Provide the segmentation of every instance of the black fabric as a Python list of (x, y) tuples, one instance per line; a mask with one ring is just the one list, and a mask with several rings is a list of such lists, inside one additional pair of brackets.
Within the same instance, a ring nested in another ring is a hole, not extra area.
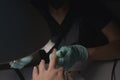
[(19, 69), (13, 69), (17, 74), (20, 79), (21, 80), (25, 80), (24, 76), (23, 75)]
[[(79, 33), (80, 31), (79, 36), (80, 36), (79, 39), (80, 43), (76, 42), (77, 43), (87, 47), (93, 47), (103, 45), (108, 43), (108, 41), (106, 37), (101, 31), (111, 20), (112, 18), (112, 16), (106, 8), (105, 6), (94, 0), (86, 0), (79, 2), (76, 0), (75, 1), (71, 3), (71, 5), (69, 14), (63, 22), (61, 26), (65, 25), (64, 28), (62, 27), (61, 29), (57, 27), (59, 26), (56, 22), (51, 16), (48, 11), (48, 6), (44, 7), (45, 10), (43, 10), (44, 14), (48, 14), (44, 16), (48, 18), (45, 19), (48, 19), (49, 18), (48, 22), (50, 26), (51, 32), (56, 36), (62, 33), (62, 29), (63, 31), (65, 27), (69, 22), (69, 17), (72, 16), (73, 22), (72, 21), (73, 25), (75, 21), (78, 20), (78, 23), (76, 24), (81, 24), (83, 25), (78, 27), (80, 27)], [(42, 10), (40, 4), (41, 3), (36, 2), (33, 0), (32, 4), (34, 4), (40, 11)], [(80, 23), (79, 20), (82, 19), (82, 20)], [(68, 18), (68, 22), (67, 20)]]
[(104, 5), (99, 4), (99, 2), (93, 1), (95, 2), (90, 1), (92, 2), (88, 1), (86, 4), (87, 6), (83, 8), (85, 9), (81, 11), (85, 12), (85, 14), (82, 14), (83, 18), (83, 24), (82, 22), (83, 26), (81, 27), (80, 28), (80, 44), (81, 44), (87, 47), (91, 47), (100, 46), (108, 43), (108, 41), (106, 37), (102, 32), (102, 30), (112, 19), (112, 14), (108, 11)]
[[(69, 11), (65, 17), (65, 18), (61, 24), (60, 26), (56, 21), (51, 15), (48, 9), (48, 5), (47, 4), (49, 3), (45, 2), (47, 3), (41, 2), (38, 0), (34, 0), (36, 1), (32, 0), (32, 2), (31, 2), (35, 7), (39, 9), (39, 10), (43, 15), (47, 22), (48, 22), (49, 26), (50, 29), (52, 34), (53, 40), (56, 40), (54, 39), (58, 40), (59, 36), (61, 36), (61, 34), (64, 34), (70, 27), (69, 23), (72, 24), (72, 22), (73, 22), (75, 18), (72, 12), (71, 11), (70, 9)], [(42, 6), (43, 4), (47, 6)]]
[(40, 16), (42, 15), (37, 13), (40, 11), (38, 11), (29, 3), (24, 0), (11, 0), (13, 1), (7, 0), (0, 0), (0, 52), (1, 54), (0, 59), (0, 63), (4, 63), (18, 59), (19, 59), (26, 56), (30, 55), (36, 51), (37, 50), (43, 47), (48, 41), (50, 37), (50, 34), (48, 26), (46, 22), (42, 16)]
[(10, 67), (9, 63), (4, 63), (2, 64), (1, 62), (0, 66), (0, 70), (10, 69)]

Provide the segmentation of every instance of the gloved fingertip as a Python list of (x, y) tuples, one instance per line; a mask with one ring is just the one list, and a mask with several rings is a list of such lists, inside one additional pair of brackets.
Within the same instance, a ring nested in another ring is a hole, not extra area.
[(56, 55), (58, 58), (63, 56), (61, 55), (63, 54), (61, 50), (58, 50), (56, 53)]
[(29, 62), (34, 58), (32, 56), (29, 56), (25, 57), (21, 59), (20, 60), (24, 62)]
[(64, 62), (64, 58), (59, 58), (59, 62), (63, 64)]
[(22, 58), (19, 60), (15, 61), (11, 61), (9, 64), (11, 68), (20, 69), (21, 69), (26, 65), (29, 63), (30, 63), (30, 61), (34, 58), (32, 56), (28, 56), (23, 58)]
[(57, 57), (64, 57), (69, 50), (69, 48), (65, 47), (61, 47), (63, 48), (59, 48), (61, 49), (56, 52)]
[(58, 66), (60, 66), (64, 65), (64, 58), (58, 58), (57, 63)]
[(51, 59), (52, 55), (51, 53), (49, 56), (49, 61)]

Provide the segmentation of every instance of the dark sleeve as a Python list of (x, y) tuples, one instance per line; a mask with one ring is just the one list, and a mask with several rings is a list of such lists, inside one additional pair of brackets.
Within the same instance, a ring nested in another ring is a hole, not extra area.
[(81, 32), (80, 37), (81, 43), (79, 43), (87, 47), (94, 47), (104, 45), (108, 43), (108, 40), (106, 36), (102, 33), (101, 29), (105, 27), (112, 19), (112, 15), (111, 14), (105, 7), (106, 6), (95, 4), (91, 5), (93, 4), (88, 4), (86, 8), (86, 10), (84, 16), (83, 23), (84, 27), (82, 28), (80, 32)]
[(48, 9), (48, 5), (47, 0), (31, 0), (30, 3), (40, 11), (44, 12), (44, 11)]
[(86, 23), (84, 23), (88, 25), (87, 26), (94, 28), (98, 30), (100, 30), (106, 26), (112, 19), (112, 15), (109, 11), (104, 5), (97, 3), (96, 4), (94, 3), (89, 6), (87, 7), (90, 7), (86, 9), (88, 9), (87, 15), (85, 19), (86, 19)]

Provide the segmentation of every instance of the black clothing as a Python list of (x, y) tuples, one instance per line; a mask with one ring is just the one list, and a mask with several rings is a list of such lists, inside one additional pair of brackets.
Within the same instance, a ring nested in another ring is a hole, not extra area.
[[(40, 0), (33, 0), (32, 3), (33, 5), (37, 7), (46, 19), (48, 23), (53, 37), (55, 37), (55, 38), (59, 36), (63, 33), (70, 28), (69, 32), (67, 33), (66, 38), (64, 37), (62, 41), (60, 46), (75, 44), (80, 44), (86, 47), (93, 47), (103, 45), (107, 43), (108, 43), (108, 41), (104, 34), (101, 31), (101, 29), (105, 27), (110, 21), (112, 17), (111, 15), (105, 7), (106, 6), (100, 5), (100, 3), (96, 1), (83, 1), (80, 3), (78, 2), (71, 4), (70, 9), (70, 11), (69, 11), (61, 25), (58, 24), (50, 14), (48, 9), (47, 2), (46, 4), (41, 3)], [(74, 30), (75, 29), (77, 30)], [(56, 40), (57, 42), (57, 39)]]

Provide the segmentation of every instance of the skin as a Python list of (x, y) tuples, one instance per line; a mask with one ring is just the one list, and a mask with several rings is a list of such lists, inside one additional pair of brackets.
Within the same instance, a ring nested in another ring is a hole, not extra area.
[(107, 60), (120, 59), (120, 27), (117, 25), (112, 21), (110, 22), (101, 30), (103, 33), (107, 38), (109, 42), (108, 44), (101, 46), (90, 48), (88, 48), (89, 53), (89, 57), (94, 60)]
[(45, 61), (43, 60), (41, 60), (40, 65), (39, 63), (38, 68), (36, 67), (33, 68), (32, 78), (34, 78), (31, 80), (64, 80), (63, 75), (63, 67), (55, 68), (56, 62), (56, 51), (55, 49), (52, 53), (52, 58), (50, 60), (49, 66), (47, 70), (45, 67)]

